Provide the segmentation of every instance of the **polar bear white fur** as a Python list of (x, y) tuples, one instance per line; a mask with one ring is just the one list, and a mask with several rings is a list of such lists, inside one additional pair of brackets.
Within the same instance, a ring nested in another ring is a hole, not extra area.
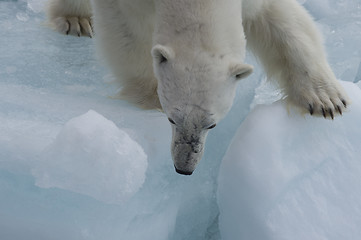
[[(294, 0), (110, 0), (91, 0), (94, 17), (95, 32), (98, 48), (122, 86), (121, 97), (144, 109), (162, 109), (168, 117), (173, 129), (172, 154), (176, 170), (182, 174), (191, 174), (202, 156), (205, 140), (209, 129), (213, 128), (226, 114), (232, 105), (237, 82), (252, 73), (252, 66), (244, 63), (246, 44), (261, 61), (269, 77), (277, 79), (285, 94), (289, 103), (311, 114), (333, 118), (337, 114), (342, 114), (349, 102), (347, 96), (335, 77), (327, 62), (320, 35), (308, 13)], [(91, 10), (88, 0), (50, 0), (48, 13), (50, 22), (60, 32), (75, 35), (92, 35), (91, 26)]]

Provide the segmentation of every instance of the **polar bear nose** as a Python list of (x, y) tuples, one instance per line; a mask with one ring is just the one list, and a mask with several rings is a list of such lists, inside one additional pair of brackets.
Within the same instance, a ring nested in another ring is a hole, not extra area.
[(183, 171), (176, 168), (176, 166), (173, 167), (175, 167), (175, 171), (179, 174), (186, 175), (192, 175), (193, 172), (187, 171)]

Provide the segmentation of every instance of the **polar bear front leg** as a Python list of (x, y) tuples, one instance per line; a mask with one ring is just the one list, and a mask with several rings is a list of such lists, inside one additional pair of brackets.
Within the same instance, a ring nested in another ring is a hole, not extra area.
[(79, 36), (86, 36), (91, 37), (93, 36), (92, 19), (92, 12), (90, 2), (90, 0), (49, 0), (47, 8), (48, 21), (50, 26), (57, 31), (63, 34)]
[(153, 43), (152, 41), (154, 26), (154, 10), (153, 1), (143, 0), (92, 0), (94, 14), (94, 26), (96, 33), (96, 44), (99, 55), (103, 57), (115, 76), (117, 81), (122, 86), (119, 96), (121, 99), (125, 100), (142, 109), (155, 109), (159, 110), (162, 108), (160, 104), (157, 92), (158, 81), (154, 75), (151, 52)]
[(265, 68), (269, 77), (275, 78), (279, 80), (280, 85), (283, 89), (289, 103), (299, 107), (304, 111), (314, 115), (333, 118), (337, 114), (342, 114), (349, 103), (348, 98), (342, 87), (336, 79), (327, 62), (320, 35), (315, 26), (313, 21), (305, 9), (294, 0), (272, 0), (265, 2), (264, 6), (257, 11), (257, 16), (249, 16), (245, 18), (243, 23), (248, 45), (255, 54), (259, 57)]

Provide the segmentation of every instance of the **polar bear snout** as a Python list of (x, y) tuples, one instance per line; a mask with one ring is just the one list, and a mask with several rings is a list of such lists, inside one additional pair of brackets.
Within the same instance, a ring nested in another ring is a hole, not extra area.
[(176, 131), (172, 145), (172, 156), (174, 164), (175, 169), (177, 173), (185, 175), (191, 175), (195, 169), (198, 163), (201, 159), (203, 155), (205, 137), (201, 136), (196, 138), (192, 138), (188, 139), (188, 138), (181, 134), (178, 135)]
[(204, 144), (199, 142), (184, 142), (186, 143), (173, 142), (172, 147), (172, 155), (174, 163), (174, 166), (177, 173), (185, 175), (191, 175), (195, 169), (198, 163), (201, 159), (203, 155), (203, 152)]

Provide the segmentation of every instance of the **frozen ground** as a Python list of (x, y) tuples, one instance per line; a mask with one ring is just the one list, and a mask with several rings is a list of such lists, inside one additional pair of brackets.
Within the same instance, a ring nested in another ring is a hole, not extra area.
[[(118, 90), (110, 82), (113, 78), (94, 56), (92, 39), (63, 36), (53, 32), (44, 26), (43, 0), (0, 1), (0, 152), (0, 240), (38, 239), (77, 239), (134, 240), (155, 239), (159, 240), (238, 239), (315, 239), (359, 239), (361, 220), (361, 157), (360, 153), (361, 91), (354, 83), (343, 83), (353, 100), (350, 111), (334, 121), (300, 116), (292, 111), (288, 115), (283, 102), (272, 103), (278, 98), (277, 91), (266, 83), (259, 67), (256, 73), (240, 83), (236, 100), (231, 112), (209, 135), (205, 155), (192, 177), (177, 176), (173, 168), (170, 155), (170, 126), (164, 115), (154, 111), (140, 111), (119, 100), (110, 98)], [(312, 13), (325, 37), (325, 42), (331, 65), (339, 79), (355, 83), (361, 80), (361, 0), (310, 0), (301, 2)], [(251, 58), (247, 61), (255, 64)]]

